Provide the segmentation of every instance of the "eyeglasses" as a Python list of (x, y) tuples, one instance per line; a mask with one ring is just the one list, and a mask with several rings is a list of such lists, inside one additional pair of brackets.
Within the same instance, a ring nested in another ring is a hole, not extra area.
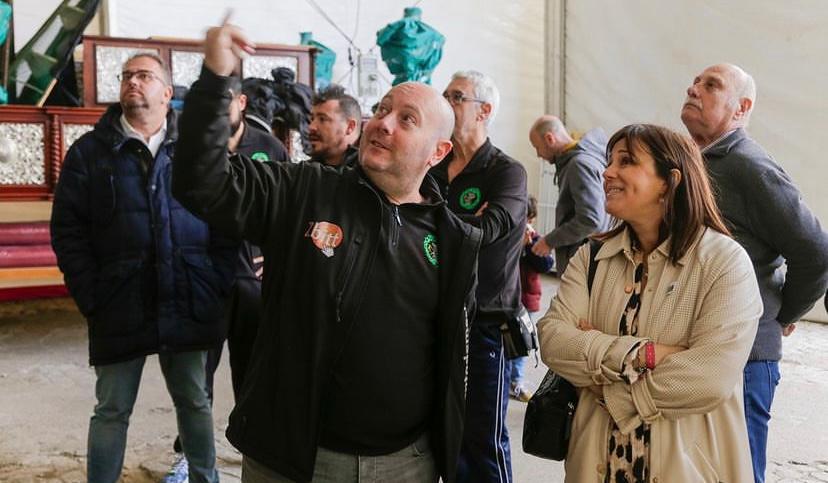
[(465, 102), (472, 102), (485, 103), (486, 101), (476, 98), (469, 97), (465, 96), (462, 92), (458, 91), (454, 91), (452, 92), (444, 92), (442, 95), (450, 104), (455, 105), (459, 105)]
[(152, 72), (147, 70), (140, 70), (136, 71), (124, 71), (116, 77), (122, 83), (126, 83), (135, 78), (138, 82), (143, 83), (147, 83), (154, 79), (157, 79), (164, 84), (167, 84), (159, 76)]

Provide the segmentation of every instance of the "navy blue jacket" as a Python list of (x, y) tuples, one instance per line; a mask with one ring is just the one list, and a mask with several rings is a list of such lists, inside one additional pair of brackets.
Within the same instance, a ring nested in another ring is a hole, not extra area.
[(52, 244), (68, 289), (88, 321), (91, 365), (98, 365), (118, 362), (153, 353), (198, 350), (213, 347), (223, 339), (226, 329), (222, 315), (222, 300), (232, 282), (233, 257), (238, 245), (213, 235), (206, 224), (191, 214), (172, 197), (170, 189), (171, 163), (176, 137), (176, 116), (170, 111), (166, 137), (154, 159), (146, 145), (137, 139), (126, 137), (120, 125), (121, 107), (115, 104), (106, 111), (93, 130), (80, 138), (67, 152), (56, 189), (51, 222)]

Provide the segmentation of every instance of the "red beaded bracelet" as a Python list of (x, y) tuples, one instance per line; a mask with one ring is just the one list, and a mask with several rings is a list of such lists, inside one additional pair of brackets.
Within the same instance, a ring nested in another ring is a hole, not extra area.
[(645, 362), (647, 370), (651, 370), (655, 369), (655, 347), (653, 342), (647, 342), (644, 347), (645, 351)]

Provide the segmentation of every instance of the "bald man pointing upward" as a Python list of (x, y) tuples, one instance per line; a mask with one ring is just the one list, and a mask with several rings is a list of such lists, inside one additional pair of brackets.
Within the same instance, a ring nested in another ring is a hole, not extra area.
[(244, 454), (242, 481), (322, 481), (327, 482), (386, 481), (419, 482), (454, 481), (462, 433), (465, 393), (467, 317), (474, 292), (476, 259), (481, 239), (480, 231), (461, 222), (449, 211), (428, 171), (452, 150), (453, 110), (432, 87), (417, 83), (399, 84), (384, 96), (374, 116), (364, 127), (358, 166), (339, 171), (314, 163), (286, 164), (259, 163), (242, 156), (227, 157), (229, 77), (238, 60), (236, 51), (252, 47), (242, 32), (231, 25), (207, 31), (204, 69), (186, 98), (173, 177), (173, 193), (180, 202), (215, 227), (260, 245), (265, 257), (263, 292), (265, 310), (241, 395), (231, 415), (226, 437)]

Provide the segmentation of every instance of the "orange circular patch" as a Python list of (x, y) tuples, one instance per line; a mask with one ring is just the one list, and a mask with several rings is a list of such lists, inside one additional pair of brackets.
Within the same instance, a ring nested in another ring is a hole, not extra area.
[(316, 222), (311, 232), (310, 237), (315, 246), (322, 250), (331, 250), (337, 247), (342, 243), (343, 237), (343, 231), (338, 225), (326, 222)]

